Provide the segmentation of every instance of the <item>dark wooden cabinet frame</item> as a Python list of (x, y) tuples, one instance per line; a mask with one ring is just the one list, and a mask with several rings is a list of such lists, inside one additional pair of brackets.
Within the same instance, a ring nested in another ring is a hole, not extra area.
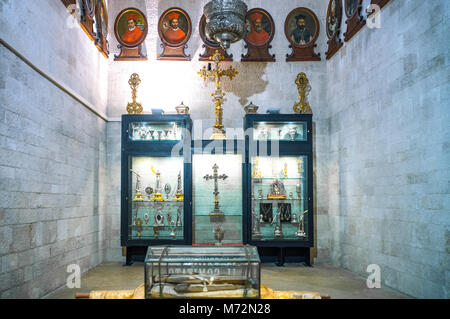
[(248, 41), (247, 37), (244, 37), (245, 45), (246, 50), (247, 48), (247, 54), (241, 54), (241, 62), (276, 62), (275, 55), (270, 54), (269, 51), (272, 47), (271, 43), (274, 37), (275, 33), (275, 25), (274, 21), (272, 17), (266, 10), (259, 8), (255, 8), (248, 11), (247, 17), (255, 13), (259, 13), (266, 16), (271, 26), (271, 33), (269, 38), (267, 42), (262, 45), (258, 46), (253, 44)]
[[(286, 262), (304, 262), (309, 266), (311, 265), (310, 256), (310, 251), (314, 246), (314, 229), (313, 184), (313, 147), (312, 124), (312, 115), (308, 114), (280, 114), (276, 115), (254, 114), (245, 115), (244, 126), (245, 131), (254, 128), (254, 124), (258, 122), (306, 122), (307, 126), (307, 140), (302, 142), (279, 141), (279, 156), (307, 156), (308, 196), (308, 226), (307, 230), (308, 238), (305, 240), (274, 240), (270, 241), (256, 240), (252, 240), (252, 219), (251, 194), (252, 172), (250, 148), (250, 143), (257, 143), (257, 155), (259, 155), (260, 147), (259, 142), (253, 140), (253, 135), (246, 136), (246, 167), (245, 182), (246, 186), (244, 191), (244, 195), (247, 199), (246, 218), (244, 219), (245, 243), (258, 247), (262, 262), (276, 262), (278, 266), (282, 266)], [(271, 155), (271, 142), (267, 141), (267, 147), (268, 155)]]
[(132, 156), (170, 157), (173, 147), (179, 143), (179, 141), (132, 141), (129, 136), (129, 131), (130, 123), (135, 122), (181, 122), (184, 130), (192, 131), (192, 122), (189, 115), (122, 115), (122, 122), (121, 189), (121, 245), (126, 248), (126, 265), (130, 265), (136, 261), (144, 261), (145, 256), (148, 246), (157, 245), (191, 245), (192, 241), (192, 169), (191, 144), (190, 133), (188, 139), (183, 136), (183, 146), (181, 151), (184, 157), (184, 180), (183, 187), (185, 200), (184, 201), (184, 218), (183, 222), (184, 232), (184, 240), (166, 240), (154, 239), (156, 240), (142, 239), (136, 240), (130, 239), (128, 224), (129, 215), (131, 211), (132, 198), (130, 196), (132, 187), (130, 169)]

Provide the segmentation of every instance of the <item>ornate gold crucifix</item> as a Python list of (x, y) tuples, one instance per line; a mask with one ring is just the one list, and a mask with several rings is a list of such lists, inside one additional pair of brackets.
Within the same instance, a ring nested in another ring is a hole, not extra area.
[(295, 102), (294, 107), (294, 111), (295, 113), (306, 114), (312, 114), (312, 111), (310, 105), (308, 101), (308, 96), (311, 90), (312, 89), (308, 79), (305, 73), (301, 72), (303, 73), (299, 73), (295, 82), (297, 86), (300, 101), (299, 102)]
[(214, 197), (214, 208), (213, 212), (210, 213), (210, 216), (215, 216), (224, 215), (224, 213), (220, 210), (219, 199), (219, 195), (220, 193), (218, 187), (218, 179), (225, 180), (229, 177), (228, 176), (224, 174), (220, 175), (218, 174), (218, 170), (219, 168), (217, 164), (214, 164), (213, 169), (213, 175), (205, 175), (204, 177), (205, 181), (214, 180), (214, 193), (213, 191)]
[(222, 122), (223, 118), (223, 109), (222, 107), (224, 100), (225, 93), (223, 91), (221, 85), (221, 77), (227, 76), (231, 81), (239, 73), (230, 66), (230, 68), (226, 70), (221, 69), (220, 66), (221, 61), (224, 60), (224, 56), (221, 55), (217, 49), (215, 53), (210, 59), (215, 65), (213, 69), (209, 70), (204, 66), (198, 73), (203, 79), (205, 81), (210, 77), (214, 77), (215, 81), (215, 92), (210, 95), (214, 97), (216, 117), (216, 122), (214, 126), (214, 130), (211, 139), (215, 140), (222, 139), (226, 139), (225, 130)]
[(142, 104), (137, 102), (137, 89), (140, 85), (141, 81), (138, 74), (134, 73), (135, 74), (132, 74), (128, 82), (132, 91), (132, 102), (128, 104), (126, 109), (129, 114), (140, 114), (143, 112), (143, 108)]

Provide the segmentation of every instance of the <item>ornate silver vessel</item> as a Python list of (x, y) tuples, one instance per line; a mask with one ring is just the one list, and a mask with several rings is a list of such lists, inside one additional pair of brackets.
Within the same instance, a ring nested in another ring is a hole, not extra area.
[(204, 6), (204, 14), (206, 18), (206, 24), (205, 31), (206, 35), (209, 39), (219, 43), (223, 49), (229, 49), (231, 43), (237, 42), (243, 38), (245, 34), (245, 18), (248, 8), (244, 2), (240, 0), (212, 0)]

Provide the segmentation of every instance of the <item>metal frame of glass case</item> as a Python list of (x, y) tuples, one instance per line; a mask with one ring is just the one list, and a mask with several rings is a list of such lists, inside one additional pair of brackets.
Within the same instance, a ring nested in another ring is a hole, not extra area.
[[(155, 245), (190, 245), (192, 241), (192, 181), (191, 144), (192, 121), (188, 115), (122, 115), (122, 158), (121, 181), (121, 245), (126, 248), (126, 265), (130, 265), (134, 261), (144, 261), (148, 246)], [(146, 174), (153, 176), (156, 182), (153, 188), (140, 185), (136, 176), (143, 173), (132, 171), (134, 159), (137, 164), (140, 158), (157, 158), (175, 161), (172, 152), (173, 148), (177, 150), (181, 163), (177, 164), (184, 170), (171, 171), (172, 177), (171, 181), (172, 187), (167, 187), (166, 192), (161, 182), (165, 172), (156, 167), (145, 167)], [(176, 192), (182, 186), (182, 192)], [(170, 215), (171, 222), (168, 221)]]
[[(304, 262), (310, 266), (310, 248), (314, 247), (313, 181), (313, 151), (312, 128), (312, 115), (285, 114), (247, 114), (245, 118), (244, 128), (246, 132), (246, 172), (245, 176), (247, 188), (243, 195), (247, 198), (246, 218), (244, 222), (245, 236), (245, 243), (258, 247), (262, 262), (275, 262), (279, 265), (283, 265), (285, 261), (290, 262)], [(263, 174), (256, 159), (265, 159), (265, 155), (276, 163), (277, 169), (272, 166), (272, 172), (267, 173), (267, 168)], [(298, 163), (298, 173), (294, 171), (297, 167), (292, 167), (294, 162)], [(254, 185), (261, 185), (257, 191)], [(270, 157), (278, 153), (280, 157)], [(268, 235), (268, 227), (273, 235)], [(292, 179), (293, 172), (297, 175)]]

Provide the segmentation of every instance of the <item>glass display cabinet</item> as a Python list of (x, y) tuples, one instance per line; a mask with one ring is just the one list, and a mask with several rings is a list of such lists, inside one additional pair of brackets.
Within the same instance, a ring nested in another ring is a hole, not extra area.
[(243, 195), (244, 157), (244, 140), (212, 141), (204, 141), (195, 141), (192, 151), (193, 163), (193, 245), (205, 246), (212, 245), (243, 245), (243, 211), (246, 205)]
[(126, 248), (126, 264), (130, 265), (133, 261), (143, 261), (146, 253), (147, 246), (166, 244), (191, 244), (191, 188), (192, 182), (190, 145), (191, 141), (190, 135), (192, 124), (189, 115), (123, 115), (122, 120), (122, 178), (121, 227), (121, 245)]
[(154, 298), (236, 298), (260, 298), (260, 259), (256, 247), (248, 246), (229, 247), (225, 246), (215, 247), (159, 246), (161, 247), (149, 247), (145, 262), (145, 295), (147, 299)]
[(246, 142), (246, 159), (247, 165), (246, 176), (248, 187), (247, 199), (246, 230), (246, 243), (257, 246), (263, 261), (276, 261), (279, 265), (283, 265), (285, 261), (303, 261), (310, 265), (310, 248), (314, 247), (313, 208), (313, 170), (312, 115), (299, 115), (295, 114), (283, 115), (261, 115), (254, 114), (245, 116)]

